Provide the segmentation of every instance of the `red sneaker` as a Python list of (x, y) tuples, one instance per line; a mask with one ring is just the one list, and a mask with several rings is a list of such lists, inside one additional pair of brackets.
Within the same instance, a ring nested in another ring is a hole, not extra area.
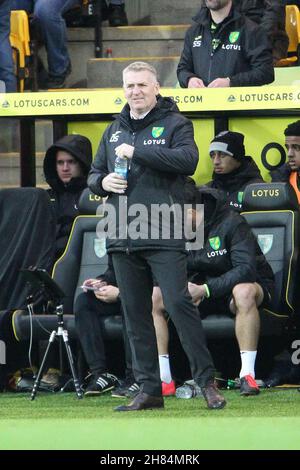
[(258, 386), (254, 378), (250, 375), (246, 375), (240, 379), (240, 395), (246, 396), (255, 395), (259, 394), (260, 391)]
[(162, 382), (162, 395), (165, 396), (175, 396), (176, 389), (175, 384), (176, 383), (172, 380), (170, 383)]

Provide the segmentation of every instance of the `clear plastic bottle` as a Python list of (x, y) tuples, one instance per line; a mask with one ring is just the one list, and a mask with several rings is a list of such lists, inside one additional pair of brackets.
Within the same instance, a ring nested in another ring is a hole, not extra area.
[(176, 390), (175, 396), (178, 398), (188, 399), (192, 398), (196, 396), (196, 391), (194, 386), (186, 383), (180, 387), (179, 386)]
[(175, 394), (177, 398), (182, 398), (186, 399), (195, 398), (193, 397), (199, 398), (203, 397), (202, 390), (201, 392), (201, 388), (193, 379), (191, 380), (186, 380), (182, 386), (177, 388)]
[(128, 165), (128, 159), (124, 157), (117, 157), (115, 161), (115, 163), (114, 172), (121, 176), (125, 179), (127, 179)]

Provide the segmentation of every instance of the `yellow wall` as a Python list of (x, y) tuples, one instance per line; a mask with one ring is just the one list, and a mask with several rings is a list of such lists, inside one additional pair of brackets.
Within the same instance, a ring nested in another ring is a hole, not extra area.
[[(269, 171), (263, 163), (262, 158), (265, 147), (269, 144), (279, 145), (282, 153), (285, 153), (284, 140), (284, 131), (288, 124), (297, 120), (294, 115), (293, 117), (251, 118), (232, 118), (229, 122), (229, 129), (233, 131), (240, 132), (245, 135), (245, 140), (246, 154), (253, 157), (260, 169), (263, 177), (266, 181), (270, 181)], [(279, 149), (272, 147), (266, 152), (266, 160), (271, 165), (279, 165), (281, 154)]]
[[(284, 154), (284, 130), (289, 123), (297, 120), (294, 115), (290, 117), (283, 117), (261, 118), (257, 117), (233, 118), (229, 120), (229, 130), (240, 132), (245, 135), (245, 140), (246, 154), (252, 156), (261, 170), (262, 176), (266, 181), (270, 181), (269, 170), (263, 163), (262, 156), (267, 145), (271, 144), (271, 148), (266, 153), (266, 160), (271, 165), (277, 165), (280, 161), (281, 155), (280, 150)], [(211, 117), (210, 119), (193, 119), (195, 139), (199, 149), (199, 163), (194, 177), (198, 184), (203, 184), (211, 179), (212, 167), (208, 152), (209, 144), (214, 135), (214, 121)], [(111, 121), (104, 122), (73, 122), (69, 123), (68, 128), (69, 133), (80, 133), (87, 136), (91, 140), (93, 148), (93, 154), (95, 155), (99, 142), (104, 131)], [(279, 145), (279, 150), (272, 145)]]

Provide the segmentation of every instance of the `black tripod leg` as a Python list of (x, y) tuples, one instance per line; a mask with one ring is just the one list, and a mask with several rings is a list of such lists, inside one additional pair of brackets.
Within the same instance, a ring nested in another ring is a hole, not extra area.
[(84, 398), (83, 397), (82, 393), (75, 369), (73, 358), (69, 342), (68, 341), (68, 335), (66, 330), (64, 330), (63, 333), (63, 338), (68, 358), (69, 364), (71, 371), (73, 379), (75, 389), (78, 399)]
[(48, 344), (44, 355), (35, 381), (33, 387), (31, 394), (31, 400), (32, 402), (35, 398), (41, 379), (45, 364), (51, 344), (53, 344), (54, 341), (56, 336), (56, 332), (54, 329), (51, 334), (49, 338)]

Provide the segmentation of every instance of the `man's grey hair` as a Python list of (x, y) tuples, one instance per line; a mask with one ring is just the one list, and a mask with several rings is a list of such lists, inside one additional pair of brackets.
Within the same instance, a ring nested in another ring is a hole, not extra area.
[(152, 74), (157, 82), (159, 81), (157, 71), (153, 66), (148, 63), (140, 61), (137, 61), (130, 64), (124, 69), (122, 74), (123, 76), (123, 83), (124, 81), (124, 77), (126, 73), (131, 72), (138, 72), (146, 70)]

